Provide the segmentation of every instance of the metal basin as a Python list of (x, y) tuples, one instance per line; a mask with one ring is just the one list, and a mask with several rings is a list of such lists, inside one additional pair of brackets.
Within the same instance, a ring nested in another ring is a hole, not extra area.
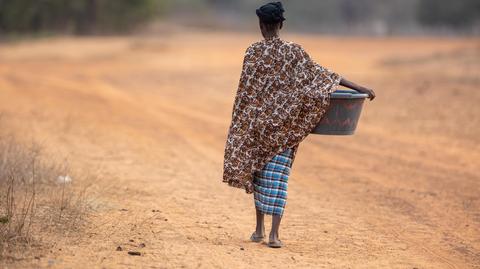
[(350, 135), (354, 134), (362, 110), (363, 104), (368, 95), (352, 90), (343, 89), (335, 91), (331, 94), (330, 105), (325, 114), (317, 126), (312, 130), (311, 134), (332, 135)]

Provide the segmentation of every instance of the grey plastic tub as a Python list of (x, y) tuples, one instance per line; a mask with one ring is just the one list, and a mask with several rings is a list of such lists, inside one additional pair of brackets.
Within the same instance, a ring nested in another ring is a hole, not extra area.
[(312, 134), (331, 135), (351, 135), (355, 132), (365, 99), (368, 98), (368, 94), (364, 94), (353, 90), (341, 89), (331, 94), (330, 105), (325, 114), (317, 126), (312, 130)]

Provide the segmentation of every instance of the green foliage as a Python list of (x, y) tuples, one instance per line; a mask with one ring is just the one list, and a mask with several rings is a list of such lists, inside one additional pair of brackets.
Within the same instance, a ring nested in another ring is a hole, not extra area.
[(0, 32), (18, 33), (48, 31), (61, 31), (74, 32), (80, 34), (87, 34), (97, 32), (125, 32), (147, 21), (159, 13), (164, 6), (165, 1), (157, 0), (34, 0), (0, 0)]
[(98, 23), (101, 28), (106, 29), (110, 29), (118, 32), (123, 30), (127, 30), (152, 18), (159, 10), (159, 5), (161, 1), (151, 0), (112, 0), (108, 1), (98, 1)]

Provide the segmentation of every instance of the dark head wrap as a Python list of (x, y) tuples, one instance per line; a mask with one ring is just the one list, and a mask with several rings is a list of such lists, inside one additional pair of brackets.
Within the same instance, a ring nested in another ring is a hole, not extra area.
[(272, 2), (262, 6), (258, 9), (256, 11), (257, 16), (259, 17), (261, 22), (268, 24), (273, 24), (283, 22), (285, 19), (283, 15), (284, 11), (285, 11), (283, 7), (281, 2)]

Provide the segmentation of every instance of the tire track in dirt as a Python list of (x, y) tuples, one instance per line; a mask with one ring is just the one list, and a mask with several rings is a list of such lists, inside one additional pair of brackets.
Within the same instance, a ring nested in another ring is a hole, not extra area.
[[(420, 138), (421, 132), (397, 135), (400, 126), (391, 114), (379, 115), (404, 101), (390, 98), (387, 104), (380, 99), (367, 110), (357, 136), (349, 140), (309, 137), (300, 147), (290, 185), (287, 213), (283, 221), (282, 234), (287, 246), (280, 250), (271, 250), (262, 245), (249, 243), (248, 238), (254, 227), (254, 211), (252, 198), (221, 183), (223, 151), (233, 97), (225, 91), (217, 92), (218, 88), (232, 88), (238, 71), (231, 56), (223, 62), (221, 58), (231, 55), (233, 50), (242, 52), (242, 44), (229, 41), (221, 49), (211, 43), (222, 39), (215, 33), (207, 36), (173, 37), (162, 50), (133, 50), (129, 39), (114, 40), (115, 52), (109, 51), (106, 45), (82, 56), (82, 44), (68, 43), (76, 52), (74, 59), (67, 53), (55, 59), (35, 57), (34, 46), (26, 57), (17, 54), (8, 57), (8, 68), (0, 68), (0, 82), (10, 90), (2, 96), (16, 101), (2, 106), (23, 121), (34, 121), (34, 130), (51, 139), (50, 144), (72, 154), (75, 161), (87, 168), (101, 164), (103, 171), (97, 186), (104, 191), (96, 199), (91, 225), (75, 244), (63, 238), (56, 245), (63, 250), (54, 250), (37, 264), (48, 268), (48, 259), (56, 260), (52, 268), (78, 267), (79, 262), (90, 268), (115, 267), (190, 268), (365, 268), (473, 268), (478, 258), (473, 254), (479, 249), (476, 213), (477, 170), (474, 160), (479, 156), (474, 142), (457, 139), (452, 147), (447, 148), (450, 136), (441, 134), (430, 139)], [(379, 60), (393, 55), (383, 47), (379, 53), (373, 50), (387, 44), (408, 53), (401, 41), (370, 43), (363, 39), (361, 46), (372, 45), (361, 58)], [(382, 85), (396, 73), (384, 72), (381, 79), (375, 80), (381, 70), (367, 71), (374, 63), (354, 60), (357, 68), (365, 67), (361, 74)], [(147, 244), (141, 257), (131, 257), (115, 248), (120, 245), (125, 249), (137, 249), (140, 242)], [(425, 40), (417, 46), (430, 53), (438, 42)], [(312, 45), (321, 43), (322, 39), (302, 37)], [(385, 96), (398, 94), (397, 90), (385, 87)], [(399, 78), (405, 79), (404, 66), (396, 69)], [(323, 45), (322, 51), (337, 43), (331, 40)], [(346, 53), (352, 45), (343, 43), (341, 50)], [(196, 41), (197, 47), (180, 41)], [(213, 62), (204, 62), (213, 55), (217, 56)], [(421, 66), (423, 74), (432, 71)], [(451, 46), (445, 42), (438, 49)], [(339, 55), (344, 60), (353, 55)], [(421, 111), (413, 106), (412, 113)], [(421, 153), (430, 150), (436, 154)]]
[[(185, 118), (188, 126), (188, 120), (191, 120), (192, 118), (195, 120), (199, 120), (199, 117), (190, 117), (188, 113), (180, 113), (180, 116), (182, 116)], [(426, 253), (432, 254), (432, 252), (436, 256), (437, 254), (428, 249), (426, 249), (423, 247), (419, 248), (422, 249), (424, 249)], [(202, 143), (200, 142), (192, 142), (194, 141), (190, 142), (190, 146), (198, 145)], [(170, 110), (169, 112), (170, 116), (174, 111)], [(206, 124), (208, 121), (203, 118)], [(448, 260), (444, 261), (448, 264), (449, 262)], [(176, 117), (177, 119), (179, 118), (177, 117)], [(184, 129), (183, 129), (184, 131), (186, 130)], [(377, 158), (379, 157), (377, 156), (376, 156)], [(188, 116), (185, 116), (186, 115)], [(178, 121), (177, 122), (178, 124)]]

